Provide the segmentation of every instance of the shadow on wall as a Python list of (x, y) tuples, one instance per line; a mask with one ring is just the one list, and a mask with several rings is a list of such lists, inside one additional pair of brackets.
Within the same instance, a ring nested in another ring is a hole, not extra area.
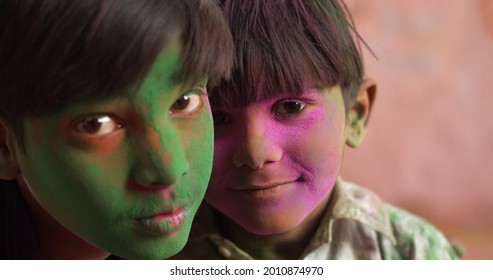
[(493, 124), (490, 120), (493, 99), (493, 0), (464, 1), (460, 0), (447, 1), (446, 7), (441, 1), (413, 0), (394, 1), (388, 0), (370, 0), (364, 1), (346, 0), (360, 33), (376, 54), (378, 61), (364, 50), (366, 73), (377, 80), (379, 87), (375, 108), (370, 121), (368, 135), (363, 146), (355, 150), (347, 150), (342, 174), (345, 178), (372, 189), (384, 199), (424, 217), (464, 244), (467, 250), (466, 258), (493, 259), (493, 177), (491, 171), (493, 164)]

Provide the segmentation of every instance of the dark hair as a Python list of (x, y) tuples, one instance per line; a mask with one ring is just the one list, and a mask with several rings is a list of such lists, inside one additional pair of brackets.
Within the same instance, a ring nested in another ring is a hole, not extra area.
[(213, 0), (80, 0), (76, 1), (62, 0), (0, 0), (0, 116), (16, 128), (16, 135), (23, 132), (18, 130), (24, 117), (41, 115), (52, 112), (64, 104), (87, 98), (98, 98), (121, 93), (142, 82), (159, 54), (176, 38), (181, 39), (181, 68), (173, 75), (178, 82), (195, 82), (206, 77), (213, 82), (228, 74), (233, 62), (233, 42), (221, 11)]
[(347, 112), (352, 103), (362, 80), (363, 68), (357, 41), (361, 39), (355, 28), (351, 17), (344, 3), (337, 0), (276, 0), (272, 1), (256, 0), (243, 1), (231, 0), (221, 0), (223, 11), (232, 33), (236, 49), (235, 66), (231, 80), (224, 80), (216, 87), (210, 89), (210, 93), (216, 93), (225, 106), (242, 106), (284, 92), (302, 93), (305, 82), (309, 81), (320, 87), (333, 86), (341, 83)]

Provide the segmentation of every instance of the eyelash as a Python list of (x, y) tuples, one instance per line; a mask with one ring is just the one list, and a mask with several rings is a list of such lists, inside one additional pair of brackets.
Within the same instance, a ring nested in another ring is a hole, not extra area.
[[(293, 117), (300, 115), (305, 109), (308, 105), (308, 102), (304, 100), (298, 99), (282, 99), (284, 100), (279, 100), (273, 104), (272, 108), (272, 112), (273, 112), (275, 116), (280, 117), (286, 118)], [(278, 107), (290, 102), (297, 103), (301, 104), (301, 108), (300, 108), (295, 112), (289, 112), (283, 113), (275, 112)]]
[[(182, 94), (172, 105), (170, 109), (170, 114), (178, 116), (190, 116), (201, 109), (204, 105), (204, 100), (203, 95), (207, 94), (205, 89), (203, 88), (196, 88)], [(183, 99), (186, 95), (189, 98), (187, 102), (198, 102), (195, 108), (189, 112), (182, 112), (188, 107), (190, 103), (184, 104), (187, 106), (186, 107), (182, 109), (183, 108), (173, 108), (182, 97)], [(193, 98), (198, 98), (197, 100), (193, 100)], [(173, 112), (174, 109), (177, 111)]]
[[(85, 137), (95, 138), (98, 137), (103, 137), (111, 134), (125, 127), (120, 120), (114, 116), (110, 114), (94, 114), (96, 115), (91, 115), (80, 118), (76, 121), (74, 123), (72, 127), (75, 132), (84, 136)], [(85, 130), (84, 125), (91, 125), (91, 121), (95, 121), (99, 123), (92, 123), (100, 126), (93, 132), (87, 131), (83, 131)], [(98, 134), (103, 127), (108, 124), (108, 122), (112, 122), (111, 125), (113, 125), (112, 131), (108, 132), (103, 132), (103, 134)]]
[[(275, 102), (272, 106), (272, 111), (274, 115), (275, 116), (282, 119), (291, 118), (298, 116), (303, 113), (305, 109), (309, 104), (310, 102), (305, 100), (297, 99), (282, 99), (284, 100), (279, 100)], [(279, 113), (275, 111), (277, 106), (287, 103), (288, 102), (293, 102), (300, 103), (301, 107), (298, 111), (290, 113)], [(220, 111), (218, 112), (213, 112), (214, 127), (215, 126), (216, 126), (228, 123), (231, 119), (231, 116), (226, 113)]]

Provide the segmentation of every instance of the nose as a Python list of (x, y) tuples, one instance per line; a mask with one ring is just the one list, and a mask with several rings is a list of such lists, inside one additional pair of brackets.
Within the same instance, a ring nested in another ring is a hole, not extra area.
[(134, 150), (136, 160), (133, 168), (132, 177), (138, 185), (150, 188), (161, 188), (176, 185), (179, 181), (189, 170), (189, 163), (187, 159), (184, 145), (179, 133), (171, 127), (164, 127), (160, 128), (149, 129), (145, 132), (137, 136), (137, 144)]
[(233, 164), (237, 167), (247, 166), (252, 169), (257, 170), (262, 168), (266, 164), (273, 163), (281, 160), (283, 153), (279, 142), (278, 131), (269, 124), (269, 116), (264, 116), (261, 114), (253, 112), (248, 112), (243, 123), (245, 125), (240, 127), (241, 133), (237, 133), (238, 140), (236, 141), (237, 145), (233, 154)]

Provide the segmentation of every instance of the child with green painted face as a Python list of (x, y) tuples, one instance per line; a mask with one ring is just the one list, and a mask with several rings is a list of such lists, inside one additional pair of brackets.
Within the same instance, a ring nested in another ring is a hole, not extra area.
[(3, 0), (0, 4), (0, 177), (0, 259), (103, 259), (112, 254), (123, 258), (150, 259), (164, 259), (178, 252), (186, 242), (192, 220), (205, 192), (212, 166), (213, 138), (213, 123), (205, 87), (207, 79), (212, 82), (227, 74), (232, 63), (232, 39), (221, 12), (213, 1), (173, 0), (81, 0), (75, 1)]
[(237, 62), (231, 80), (224, 80), (216, 87), (211, 87), (211, 103), (215, 126), (215, 145), (213, 171), (205, 198), (207, 202), (196, 219), (189, 242), (185, 248), (176, 258), (277, 259), (453, 259), (459, 257), (448, 241), (436, 228), (416, 216), (383, 202), (369, 190), (342, 180), (339, 175), (345, 146), (356, 147), (362, 142), (376, 93), (376, 84), (372, 79), (363, 79), (363, 67), (355, 39), (359, 37), (342, 2), (338, 0), (285, 0), (273, 1), (251, 0), (222, 0), (222, 5), (235, 42)]

